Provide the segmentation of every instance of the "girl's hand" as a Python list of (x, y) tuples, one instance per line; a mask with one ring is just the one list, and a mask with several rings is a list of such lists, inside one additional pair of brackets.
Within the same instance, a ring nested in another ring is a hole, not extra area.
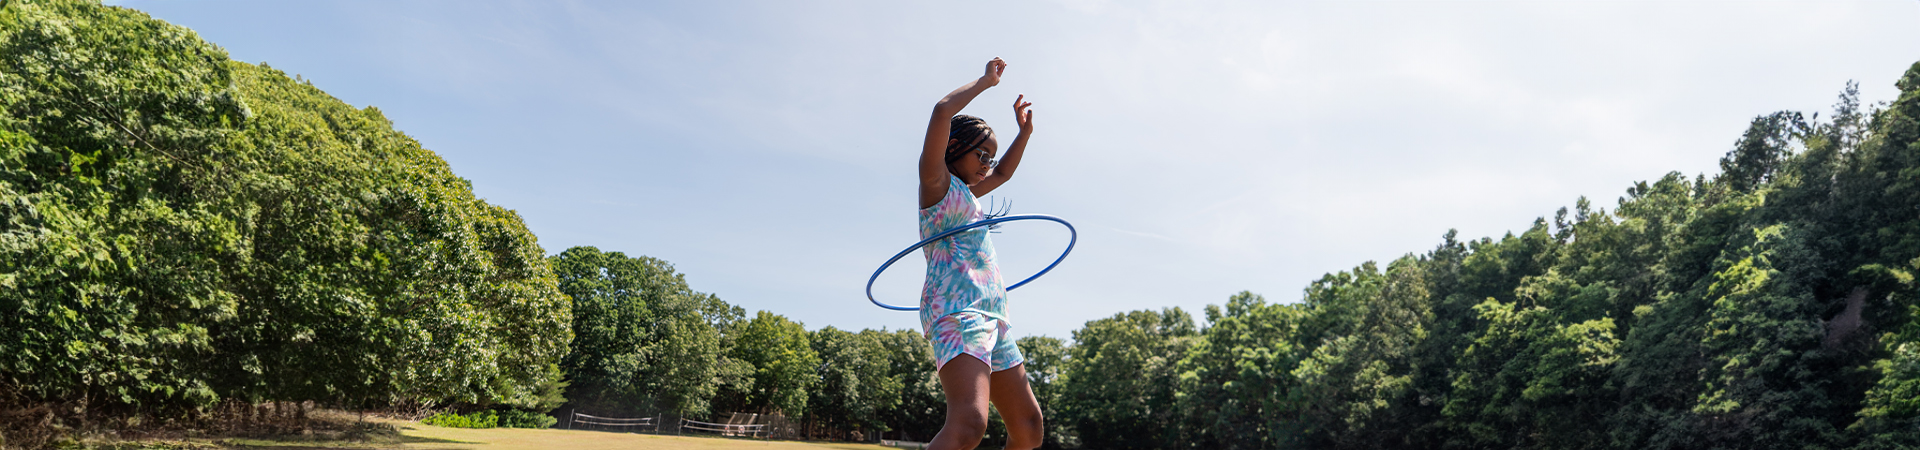
[(1023, 135), (1031, 133), (1032, 129), (1032, 121), (1033, 113), (1030, 107), (1033, 103), (1024, 101), (1024, 94), (1020, 94), (1013, 105), (1016, 121), (1019, 127), (1019, 133)]
[(997, 86), (1008, 63), (997, 57), (986, 63), (985, 73), (981, 79), (986, 87)]

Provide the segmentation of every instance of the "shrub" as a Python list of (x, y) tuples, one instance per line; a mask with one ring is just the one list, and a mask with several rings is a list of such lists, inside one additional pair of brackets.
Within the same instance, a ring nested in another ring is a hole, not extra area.
[(537, 412), (514, 409), (503, 409), (499, 410), (484, 410), (464, 415), (448, 412), (441, 412), (422, 420), (424, 424), (457, 428), (548, 428), (557, 423), (557, 419), (549, 415)]
[(440, 412), (421, 421), (426, 424), (445, 427), (460, 428), (496, 428), (499, 424), (499, 418), (492, 410), (484, 410), (466, 415), (446, 412)]
[(537, 412), (514, 409), (508, 409), (499, 412), (499, 426), (511, 428), (548, 428), (557, 423), (558, 419), (549, 415)]

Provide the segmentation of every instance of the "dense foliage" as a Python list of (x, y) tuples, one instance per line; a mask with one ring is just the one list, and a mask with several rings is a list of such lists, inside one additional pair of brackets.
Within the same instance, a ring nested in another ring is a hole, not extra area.
[(752, 365), (754, 369), (751, 383), (742, 384), (740, 388), (727, 391), (716, 403), (726, 411), (749, 412), (763, 414), (797, 415), (806, 410), (808, 400), (817, 384), (822, 363), (818, 354), (810, 344), (809, 334), (802, 325), (766, 311), (759, 311), (756, 317), (738, 326), (732, 353), (728, 356)]
[(422, 423), (438, 426), (457, 428), (549, 428), (558, 421), (550, 415), (514, 409), (503, 409), (498, 411), (489, 409), (465, 414), (450, 412), (437, 413), (421, 420)]
[(574, 301), (573, 347), (562, 365), (569, 379), (567, 411), (604, 416), (672, 416), (719, 421), (736, 412), (782, 416), (796, 422), (792, 434), (837, 439), (872, 439), (887, 431), (912, 430), (931, 436), (943, 419), (944, 407), (925, 340), (916, 332), (863, 330), (854, 332), (828, 327), (809, 332), (801, 324), (763, 310), (747, 321), (743, 311), (710, 294), (695, 292), (667, 261), (577, 246), (550, 258), (561, 287)]
[(681, 415), (706, 416), (711, 398), (725, 386), (752, 383), (753, 365), (728, 356), (732, 340), (730, 334), (745, 312), (711, 295), (693, 291), (668, 262), (646, 257), (628, 257), (618, 252), (602, 252), (592, 247), (574, 247), (552, 258), (554, 270), (559, 276), (561, 290), (573, 299), (572, 349), (562, 364), (570, 382), (567, 396), (575, 406), (606, 414), (612, 411), (627, 412), (668, 411)]
[(1180, 310), (1130, 312), (1091, 322), (1078, 332), (1068, 364), (1064, 419), (1091, 448), (1477, 448), (1625, 449), (1912, 448), (1920, 441), (1920, 289), (1913, 276), (1920, 268), (1920, 63), (1897, 83), (1903, 94), (1884, 108), (1864, 111), (1851, 84), (1826, 122), (1789, 111), (1760, 116), (1723, 159), (1719, 176), (1688, 179), (1677, 173), (1631, 187), (1613, 210), (1595, 209), (1585, 199), (1517, 235), (1461, 242), (1450, 232), (1436, 249), (1379, 266), (1370, 263), (1314, 281), (1300, 304), (1272, 304), (1248, 292), (1206, 309), (1206, 328), (1194, 331)]
[(440, 412), (421, 420), (423, 424), (454, 428), (494, 428), (499, 426), (498, 422), (499, 418), (496, 414), (489, 410), (467, 414), (461, 414), (450, 412)]
[(569, 309), (540, 247), (514, 212), (480, 201), (440, 158), (391, 126), (377, 109), (356, 109), (272, 68), (236, 62), (188, 30), (130, 11), (81, 1), (6, 1), (0, 9), (0, 394), (9, 402), (67, 402), (95, 410), (192, 411), (219, 400), (316, 402), (353, 407), (422, 402), (501, 403), (543, 407), (542, 387), (558, 381), (558, 364), (569, 340)]

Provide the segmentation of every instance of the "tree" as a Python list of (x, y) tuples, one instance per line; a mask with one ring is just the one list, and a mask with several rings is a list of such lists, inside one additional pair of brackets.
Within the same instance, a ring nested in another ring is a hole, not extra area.
[(19, 392), (25, 401), (71, 402), (91, 409), (184, 413), (226, 398), (248, 401), (311, 401), (356, 408), (407, 402), (540, 404), (540, 388), (557, 382), (554, 366), (567, 347), (570, 313), (537, 242), (514, 212), (479, 200), (439, 157), (399, 131), (375, 108), (358, 109), (271, 68), (236, 62), (189, 31), (128, 10), (79, 1), (13, 2), (0, 11), (0, 204), (0, 391)]
[[(1906, 326), (1888, 339), (1889, 357), (1876, 361), (1874, 367), (1880, 378), (1866, 394), (1859, 421), (1850, 426), (1848, 430), (1864, 435), (1865, 448), (1878, 449), (1909, 448), (1920, 446), (1920, 319), (1920, 307), (1910, 306)], [(1920, 272), (1920, 259), (1918, 259), (1894, 281), (1905, 285), (1899, 303), (1916, 305), (1912, 273)]]
[(806, 410), (809, 393), (820, 379), (816, 370), (822, 362), (809, 343), (808, 334), (802, 325), (766, 311), (759, 311), (753, 319), (739, 326), (730, 355), (734, 359), (750, 364), (755, 368), (749, 390), (732, 393), (738, 397), (731, 406), (737, 411), (750, 411), (763, 414), (781, 414), (791, 417), (798, 417)]
[(1057, 338), (1042, 336), (1019, 337), (1016, 343), (1025, 359), (1024, 365), (1030, 388), (1040, 405), (1045, 427), (1042, 448), (1055, 449), (1079, 446), (1079, 440), (1068, 425), (1061, 420), (1068, 415), (1062, 413), (1065, 403), (1064, 383), (1065, 367), (1068, 362), (1070, 349), (1065, 342)]
[(1158, 311), (1133, 311), (1089, 322), (1074, 334), (1075, 344), (1070, 352), (1065, 375), (1065, 409), (1071, 413), (1064, 420), (1071, 424), (1086, 445), (1093, 448), (1125, 450), (1130, 449), (1167, 448), (1179, 445), (1174, 389), (1177, 378), (1176, 366), (1194, 340), (1196, 332), (1192, 317), (1178, 307)]
[(827, 437), (838, 439), (854, 439), (854, 433), (865, 431), (860, 438), (875, 439), (878, 435), (869, 433), (889, 431), (882, 414), (900, 404), (903, 379), (892, 376), (890, 372), (892, 362), (885, 332), (870, 330), (852, 333), (829, 326), (813, 332), (808, 339), (823, 363), (817, 369), (821, 381), (809, 400), (808, 420), (823, 427)]
[(1796, 132), (1805, 128), (1804, 120), (1799, 113), (1785, 111), (1755, 118), (1744, 135), (1736, 144), (1736, 148), (1720, 161), (1721, 177), (1737, 192), (1749, 192), (1772, 180), (1791, 150), (1787, 148)]
[(1178, 405), (1186, 432), (1182, 437), (1191, 448), (1261, 449), (1299, 445), (1300, 423), (1295, 417), (1284, 413), (1290, 406), (1287, 395), (1299, 386), (1292, 373), (1298, 366), (1302, 355), (1295, 341), (1297, 328), (1307, 312), (1298, 305), (1269, 304), (1260, 296), (1247, 291), (1231, 296), (1224, 308), (1210, 304), (1205, 311), (1208, 325), (1201, 333), (1201, 337), (1179, 363)]
[(1885, 302), (1863, 303), (1877, 311), (1862, 313), (1864, 317), (1879, 318), (1876, 329), (1888, 331), (1877, 345), (1881, 358), (1873, 361), (1872, 372), (1877, 378), (1864, 397), (1859, 421), (1848, 429), (1866, 436), (1866, 448), (1920, 448), (1920, 360), (1920, 292), (1913, 277), (1920, 272), (1920, 237), (1911, 230), (1920, 229), (1920, 211), (1895, 208), (1872, 208), (1877, 205), (1920, 205), (1920, 142), (1920, 63), (1914, 64), (1897, 84), (1903, 93), (1888, 109), (1875, 115), (1869, 135), (1852, 155), (1860, 162), (1847, 171), (1842, 190), (1870, 200), (1839, 210), (1853, 213), (1844, 219), (1862, 235), (1860, 257), (1850, 278), (1864, 287), (1871, 297), (1885, 291)]
[(1478, 307), (1489, 327), (1460, 358), (1453, 389), (1444, 412), (1449, 421), (1459, 424), (1458, 434), (1448, 443), (1459, 448), (1556, 448), (1563, 449), (1604, 448), (1609, 445), (1605, 429), (1591, 426), (1605, 420), (1612, 391), (1605, 385), (1617, 356), (1612, 320), (1597, 319), (1564, 325), (1556, 312), (1540, 306), (1526, 307), (1489, 300)]
[(944, 424), (946, 401), (932, 359), (931, 347), (925, 336), (916, 330), (899, 329), (889, 332), (884, 329), (873, 335), (885, 355), (888, 368), (885, 372), (890, 379), (889, 385), (898, 386), (898, 401), (878, 412), (881, 422), (903, 440), (926, 440), (937, 434)]
[(1345, 273), (1329, 274), (1307, 288), (1307, 313), (1294, 339), (1302, 348), (1302, 359), (1290, 374), (1300, 383), (1289, 395), (1289, 412), (1300, 420), (1299, 429), (1311, 445), (1347, 448), (1378, 448), (1403, 444), (1413, 427), (1400, 420), (1412, 390), (1416, 359), (1412, 352), (1426, 337), (1431, 315), (1422, 268), (1411, 255), (1395, 261), (1382, 273), (1372, 261)]
[(747, 389), (754, 371), (753, 365), (728, 356), (728, 333), (744, 313), (711, 295), (694, 292), (668, 262), (648, 257), (629, 257), (619, 252), (604, 252), (592, 247), (574, 247), (551, 258), (562, 290), (574, 300), (572, 351), (561, 364), (571, 381), (567, 395), (578, 407), (644, 414), (665, 410), (683, 416), (703, 416), (709, 412), (709, 402), (723, 386), (735, 385), (737, 390)]

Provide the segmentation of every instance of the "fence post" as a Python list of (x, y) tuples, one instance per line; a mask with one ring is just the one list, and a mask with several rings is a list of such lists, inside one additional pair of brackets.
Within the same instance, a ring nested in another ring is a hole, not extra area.
[(571, 426), (573, 422), (574, 418), (575, 410), (570, 408), (569, 413), (568, 419), (566, 427), (568, 429), (572, 429)]

